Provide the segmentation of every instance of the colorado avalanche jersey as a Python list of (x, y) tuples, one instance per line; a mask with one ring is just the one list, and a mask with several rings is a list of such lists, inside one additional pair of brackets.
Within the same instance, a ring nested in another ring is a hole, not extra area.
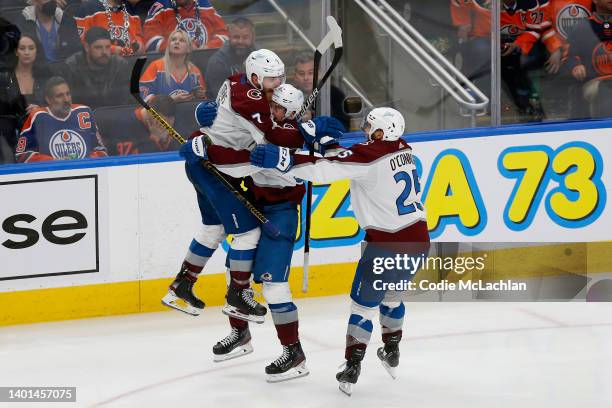
[[(220, 146), (213, 145), (208, 148), (209, 159), (222, 171), (237, 177), (251, 176), (246, 181), (246, 185), (253, 195), (257, 203), (265, 205), (288, 201), (300, 203), (305, 192), (303, 182), (297, 180), (292, 176), (285, 175), (273, 169), (261, 169), (250, 164), (250, 150), (237, 150)], [(280, 136), (278, 131), (266, 136), (266, 142), (293, 149), (302, 148), (304, 140), (297, 128), (297, 122), (293, 120), (287, 120), (273, 125), (287, 130)]]
[(426, 213), (420, 199), (421, 195), (420, 183), (411, 147), (404, 140), (390, 141), (377, 140), (357, 144), (331, 158), (310, 157), (306, 151), (294, 155), (295, 164), (287, 174), (304, 179), (324, 183), (350, 178), (351, 203), (358, 223), (364, 229), (393, 233), (404, 229), (420, 221), (426, 221)]
[(21, 162), (27, 162), (48, 160), (79, 159), (104, 155), (106, 150), (101, 142), (91, 109), (83, 105), (72, 105), (72, 109), (67, 117), (63, 119), (58, 118), (52, 114), (48, 108), (40, 108), (30, 114), (23, 126), (16, 148), (16, 161)]
[(251, 150), (257, 144), (264, 144), (266, 137), (277, 137), (281, 139), (286, 135), (295, 132), (295, 128), (290, 129), (276, 126), (271, 117), (269, 102), (264, 93), (251, 85), (246, 79), (246, 74), (237, 74), (228, 78), (221, 87), (217, 96), (218, 112), (213, 125), (202, 129), (210, 138), (213, 144), (240, 150), (244, 149)]
[(194, 0), (190, 5), (178, 7), (174, 0), (159, 0), (151, 6), (144, 25), (144, 33), (147, 52), (157, 52), (164, 51), (167, 45), (167, 39), (174, 30), (180, 29), (186, 32), (192, 40), (193, 45), (195, 49), (220, 48), (229, 37), (229, 33), (223, 20), (212, 6), (208, 0)]

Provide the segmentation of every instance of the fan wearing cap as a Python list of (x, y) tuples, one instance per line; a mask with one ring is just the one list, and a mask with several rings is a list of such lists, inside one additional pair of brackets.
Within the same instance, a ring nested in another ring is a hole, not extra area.
[[(345, 354), (346, 366), (336, 377), (340, 384), (340, 389), (349, 395), (360, 374), (360, 363), (364, 356), (373, 328), (372, 319), (379, 310), (384, 346), (378, 349), (377, 354), (385, 368), (393, 377), (399, 362), (399, 344), (402, 334), (404, 307), (401, 297), (402, 291), (379, 290), (372, 284), (377, 278), (385, 281), (386, 273), (377, 275), (373, 267), (378, 256), (393, 258), (397, 255), (419, 258), (428, 250), (429, 237), (425, 210), (421, 202), (421, 188), (415, 160), (411, 147), (400, 137), (404, 134), (405, 124), (402, 114), (393, 108), (374, 108), (365, 119), (363, 129), (368, 140), (341, 152), (335, 157), (312, 157), (306, 152), (291, 153), (289, 149), (272, 145), (257, 146), (251, 153), (251, 163), (258, 167), (273, 168), (295, 177), (321, 183), (329, 183), (343, 179), (350, 179), (350, 190), (351, 204), (360, 227), (365, 230), (366, 246), (358, 265), (351, 290), (351, 312), (347, 329)], [(403, 280), (410, 280), (417, 270), (399, 276)], [(398, 278), (397, 270), (388, 270), (391, 277)]]

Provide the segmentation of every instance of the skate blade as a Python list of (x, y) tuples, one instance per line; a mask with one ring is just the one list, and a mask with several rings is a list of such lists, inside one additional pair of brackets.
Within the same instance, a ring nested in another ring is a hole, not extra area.
[(199, 316), (202, 309), (195, 308), (183, 300), (179, 298), (171, 292), (168, 292), (161, 301), (163, 305), (174, 309), (192, 316)]
[(254, 350), (250, 342), (236, 348), (229, 353), (222, 355), (214, 355), (213, 362), (221, 362), (245, 356), (253, 352)]
[(348, 396), (351, 396), (353, 391), (354, 385), (354, 384), (346, 382), (339, 382), (339, 390), (341, 391)]
[(387, 372), (394, 380), (397, 379), (397, 367), (391, 367), (386, 361), (382, 360), (380, 361)]
[(270, 383), (274, 383), (286, 381), (302, 377), (309, 375), (309, 371), (304, 362), (299, 365), (291, 369), (284, 373), (280, 374), (268, 374), (266, 381)]
[(265, 322), (265, 316), (259, 316), (244, 314), (234, 307), (227, 304), (222, 308), (222, 313), (228, 316), (235, 317), (235, 318), (249, 322), (255, 322), (253, 323), (261, 324)]

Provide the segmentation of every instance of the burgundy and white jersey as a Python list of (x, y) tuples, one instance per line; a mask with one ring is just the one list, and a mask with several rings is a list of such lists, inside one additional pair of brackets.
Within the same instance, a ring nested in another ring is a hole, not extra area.
[(213, 125), (202, 129), (211, 139), (213, 144), (231, 148), (252, 150), (256, 144), (261, 144), (265, 142), (265, 136), (276, 135), (280, 136), (293, 130), (280, 127), (275, 127), (271, 117), (269, 102), (264, 93), (251, 85), (246, 79), (246, 74), (237, 74), (228, 78), (221, 87), (217, 96), (218, 111)]
[(304, 179), (324, 183), (345, 179), (350, 179), (351, 204), (359, 225), (366, 230), (370, 229), (387, 232), (396, 232), (420, 221), (426, 221), (426, 213), (420, 201), (421, 188), (411, 148), (404, 140), (390, 141), (377, 140), (357, 144), (331, 158), (309, 157), (307, 152), (301, 151), (294, 155), (295, 164), (287, 174)]
[[(263, 169), (250, 164), (250, 149), (238, 150), (217, 145), (210, 145), (207, 150), (210, 161), (221, 171), (233, 177), (244, 177), (251, 176), (246, 179), (246, 185), (253, 194), (257, 202), (263, 204), (271, 204), (289, 201), (300, 203), (305, 192), (303, 182), (292, 176), (281, 173), (273, 169)], [(293, 149), (302, 148), (304, 141), (297, 127), (297, 123), (293, 120), (286, 120), (280, 123), (273, 123), (274, 128), (281, 127), (287, 130), (282, 132), (273, 132), (266, 138), (265, 143), (271, 143), (276, 145)]]

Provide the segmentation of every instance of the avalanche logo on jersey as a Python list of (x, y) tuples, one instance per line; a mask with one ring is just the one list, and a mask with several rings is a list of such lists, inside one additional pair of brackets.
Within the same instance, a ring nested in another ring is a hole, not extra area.
[(603, 76), (608, 75), (612, 75), (612, 41), (605, 41), (598, 44), (593, 51), (592, 58), (592, 63), (599, 75)]
[(247, 92), (247, 97), (254, 100), (261, 100), (262, 98), (262, 94), (259, 90), (255, 89), (249, 89)]
[(576, 5), (570, 4), (561, 9), (557, 16), (556, 24), (561, 35), (567, 40), (569, 33), (577, 23), (583, 19), (588, 19), (592, 13), (587, 9), (580, 5)]
[(189, 36), (198, 48), (203, 47), (207, 42), (208, 38), (208, 34), (206, 29), (200, 21), (192, 18), (186, 18), (181, 20), (180, 24), (177, 28), (187, 32)]
[(84, 139), (79, 133), (69, 129), (62, 129), (52, 135), (49, 142), (49, 150), (52, 156), (56, 159), (80, 159), (85, 158), (86, 150), (86, 145)]

